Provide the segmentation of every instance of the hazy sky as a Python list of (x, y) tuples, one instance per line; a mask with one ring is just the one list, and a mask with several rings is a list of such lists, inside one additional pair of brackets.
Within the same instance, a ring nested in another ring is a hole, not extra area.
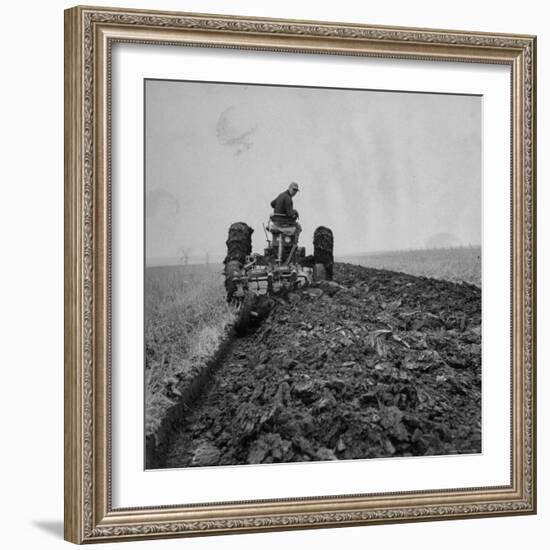
[(262, 226), (271, 211), (269, 202), (292, 181), (297, 181), (301, 188), (294, 201), (303, 229), (301, 242), (310, 252), (313, 231), (319, 224), (331, 227), (335, 236), (335, 255), (422, 247), (441, 244), (481, 244), (481, 96), (471, 96), (186, 82), (146, 81), (146, 255), (148, 264), (177, 262), (185, 248), (199, 262), (209, 253), (212, 262), (224, 257), (228, 225), (241, 220), (254, 227), (253, 248), (261, 253), (265, 242)]

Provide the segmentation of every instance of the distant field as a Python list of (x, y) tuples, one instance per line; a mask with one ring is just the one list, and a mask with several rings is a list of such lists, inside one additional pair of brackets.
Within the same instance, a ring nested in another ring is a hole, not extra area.
[(481, 247), (461, 247), (413, 250), (381, 253), (342, 257), (336, 259), (338, 260), (374, 268), (403, 272), (411, 274), (456, 282), (466, 282), (481, 286)]
[(215, 352), (224, 333), (224, 329), (232, 319), (232, 313), (226, 302), (221, 272), (222, 266), (191, 265), (187, 266), (147, 267), (145, 277), (145, 317), (146, 397), (145, 401), (146, 435), (154, 434), (158, 428), (166, 410), (172, 405), (171, 390), (177, 382), (178, 374), (183, 373), (207, 358)]

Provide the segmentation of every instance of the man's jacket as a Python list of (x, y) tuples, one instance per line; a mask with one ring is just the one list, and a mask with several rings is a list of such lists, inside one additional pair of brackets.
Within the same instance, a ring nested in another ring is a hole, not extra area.
[(284, 217), (289, 219), (294, 220), (299, 216), (296, 210), (294, 210), (293, 205), (292, 197), (287, 190), (278, 195), (271, 203), (271, 207), (274, 209), (274, 215), (278, 217)]

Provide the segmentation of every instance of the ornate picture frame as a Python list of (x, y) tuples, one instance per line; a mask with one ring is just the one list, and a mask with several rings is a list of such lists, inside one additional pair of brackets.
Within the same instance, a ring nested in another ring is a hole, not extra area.
[[(77, 7), (65, 11), (65, 478), (65, 539), (75, 543), (104, 542), (171, 537), (254, 532), (399, 522), (485, 517), (536, 513), (536, 106), (536, 36), (373, 26), (105, 8)], [(188, 503), (114, 509), (112, 499), (111, 291), (110, 273), (112, 254), (110, 235), (113, 213), (111, 202), (111, 127), (112, 47), (118, 43), (126, 43), (300, 53), (503, 65), (510, 69), (511, 163), (510, 294), (511, 312), (511, 423), (510, 484), (498, 486), (323, 496), (199, 504)]]

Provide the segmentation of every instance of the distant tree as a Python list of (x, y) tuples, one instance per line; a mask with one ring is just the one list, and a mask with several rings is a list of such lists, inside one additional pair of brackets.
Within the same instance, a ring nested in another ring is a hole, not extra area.
[(192, 248), (190, 247), (184, 246), (180, 248), (178, 252), (179, 261), (184, 263), (184, 265), (188, 265), (189, 257), (192, 250)]

